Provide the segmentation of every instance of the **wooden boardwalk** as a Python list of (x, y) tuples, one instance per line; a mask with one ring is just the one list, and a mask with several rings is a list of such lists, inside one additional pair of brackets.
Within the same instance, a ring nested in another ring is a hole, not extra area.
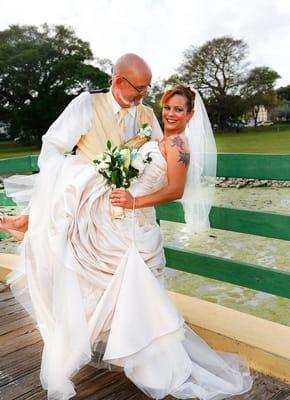
[[(39, 370), (42, 348), (42, 341), (33, 321), (16, 301), (7, 287), (0, 285), (0, 292), (0, 400), (46, 400), (46, 393), (41, 387), (39, 380)], [(141, 392), (120, 372), (110, 372), (106, 370), (97, 370), (89, 365), (81, 369), (74, 378), (77, 394), (73, 399), (80, 400), (144, 400), (149, 398)], [(255, 373), (255, 383), (252, 391), (244, 396), (231, 397), (236, 400), (290, 400), (290, 386)], [(173, 399), (167, 396), (166, 400)]]

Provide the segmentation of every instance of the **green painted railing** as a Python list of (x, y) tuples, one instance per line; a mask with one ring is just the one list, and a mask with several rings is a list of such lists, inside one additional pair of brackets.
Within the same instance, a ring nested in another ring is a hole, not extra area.
[[(270, 268), (199, 253), (169, 246), (165, 246), (167, 266), (171, 268), (254, 289), (280, 296), (290, 298), (290, 272)], [(213, 228), (226, 230), (267, 237), (289, 241), (289, 252), (290, 250), (290, 215), (214, 206), (210, 214), (210, 221)], [(290, 154), (236, 154), (220, 153), (218, 157), (218, 176), (263, 179), (290, 180)], [(37, 162), (37, 156), (30, 156), (14, 159), (0, 160), (0, 174), (27, 173), (33, 173), (38, 171)], [(174, 202), (156, 207), (157, 219), (180, 223), (184, 223), (183, 209), (179, 202)], [(13, 205), (13, 201), (0, 192), (0, 206)]]
[(39, 170), (37, 163), (38, 156), (23, 156), (25, 157), (12, 158), (4, 159), (0, 159), (0, 175), (10, 174), (25, 173), (31, 173), (38, 172)]
[[(290, 240), (290, 215), (256, 211), (244, 209), (239, 209), (213, 206), (210, 215), (210, 222), (212, 228), (220, 229), (249, 234), (285, 240)], [(174, 202), (159, 206), (156, 207), (157, 215), (157, 220), (162, 220), (181, 223), (184, 223), (184, 216), (182, 207), (179, 202)]]
[[(262, 179), (290, 180), (290, 154), (242, 154), (220, 153), (218, 154), (217, 175), (221, 177), (236, 177)], [(38, 172), (37, 159), (37, 155), (5, 159), (0, 160), (0, 174), (5, 174), (31, 172)]]
[(255, 154), (257, 153), (245, 154), (218, 153), (217, 175), (221, 177), (233, 177), (278, 180), (290, 180), (290, 154)]
[(234, 284), (280, 296), (290, 299), (290, 271), (280, 271), (276, 269), (245, 263), (210, 255), (184, 250), (169, 246), (165, 247), (166, 262), (167, 266), (174, 269)]

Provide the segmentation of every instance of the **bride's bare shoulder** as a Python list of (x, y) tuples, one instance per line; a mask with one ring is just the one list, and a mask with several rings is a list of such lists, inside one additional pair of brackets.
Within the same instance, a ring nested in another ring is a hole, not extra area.
[(175, 147), (179, 149), (179, 150), (186, 151), (188, 150), (188, 141), (184, 133), (179, 133), (181, 134), (172, 134), (165, 138), (165, 143), (166, 147)]

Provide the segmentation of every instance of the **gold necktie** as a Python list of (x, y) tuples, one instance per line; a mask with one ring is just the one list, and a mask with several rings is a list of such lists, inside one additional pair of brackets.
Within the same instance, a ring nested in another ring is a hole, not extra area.
[(126, 108), (122, 108), (118, 113), (118, 126), (120, 130), (121, 135), (121, 139), (124, 144), (125, 140), (125, 119), (128, 109)]

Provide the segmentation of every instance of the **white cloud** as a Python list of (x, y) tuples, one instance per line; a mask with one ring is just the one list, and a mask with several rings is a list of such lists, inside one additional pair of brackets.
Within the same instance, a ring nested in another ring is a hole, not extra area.
[(14, 0), (0, 0), (1, 9), (0, 22), (0, 30), (5, 29), (11, 24), (30, 24), (39, 25), (45, 22), (52, 24), (63, 24), (72, 26), (79, 37), (89, 42), (96, 57), (108, 58), (114, 61), (121, 54), (127, 52), (136, 52), (145, 58), (152, 67), (154, 76), (163, 78), (171, 74), (181, 61), (183, 52), (191, 45), (201, 46), (207, 40), (224, 35), (231, 35), (245, 40), (249, 46), (249, 59), (253, 65), (266, 65), (276, 70), (283, 77), (279, 81), (280, 85), (290, 84), (290, 75), (288, 55), (290, 44), (290, 0), (221, 0), (217, 2), (211, 0), (104, 0), (51, 0), (47, 2), (41, 2), (37, 0), (28, 0), (21, 2)]

